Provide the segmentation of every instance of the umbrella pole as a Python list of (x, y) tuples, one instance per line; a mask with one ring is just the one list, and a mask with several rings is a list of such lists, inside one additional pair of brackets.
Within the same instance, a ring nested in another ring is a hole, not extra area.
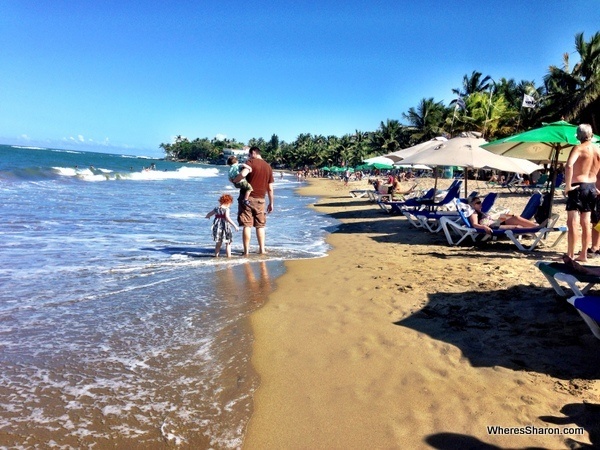
[(548, 218), (550, 219), (552, 215), (553, 204), (555, 189), (556, 188), (555, 184), (557, 176), (558, 160), (559, 155), (560, 151), (560, 145), (554, 146), (554, 152), (551, 163), (551, 167), (552, 173), (550, 191), (550, 198), (549, 213)]

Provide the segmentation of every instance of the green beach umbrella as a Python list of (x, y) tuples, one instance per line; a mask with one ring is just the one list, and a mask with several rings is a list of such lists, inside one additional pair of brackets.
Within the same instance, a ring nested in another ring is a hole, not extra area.
[(380, 163), (374, 163), (370, 165), (375, 169), (384, 170), (391, 170), (393, 169), (393, 165)]
[[(579, 143), (576, 137), (577, 126), (564, 121), (559, 121), (545, 124), (541, 127), (520, 133), (481, 145), (481, 147), (493, 153), (530, 160), (538, 162), (565, 162), (568, 158), (571, 148)], [(595, 135), (596, 142), (600, 141), (600, 137)]]
[[(550, 189), (550, 198), (553, 199), (555, 189), (556, 171), (559, 162), (566, 162), (573, 146), (580, 143), (576, 136), (577, 126), (564, 121), (558, 121), (551, 123), (545, 123), (542, 127), (519, 133), (509, 137), (490, 142), (480, 146), (493, 153), (525, 159), (537, 162), (550, 162), (552, 169), (552, 177)], [(600, 137), (594, 134), (595, 142), (600, 141)], [(552, 211), (552, 202), (550, 208), (550, 215)]]

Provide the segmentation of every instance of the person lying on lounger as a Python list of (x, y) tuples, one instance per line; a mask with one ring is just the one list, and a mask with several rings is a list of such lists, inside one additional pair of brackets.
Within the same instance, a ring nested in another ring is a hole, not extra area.
[(536, 223), (517, 215), (506, 214), (502, 214), (495, 218), (488, 214), (481, 211), (482, 200), (476, 196), (469, 200), (469, 204), (473, 211), (469, 218), (472, 226), (477, 229), (485, 230), (486, 234), (491, 234), (493, 229), (505, 229), (528, 228), (535, 228), (540, 226)]
[(563, 255), (562, 259), (566, 266), (569, 267), (576, 272), (586, 275), (600, 276), (600, 267), (595, 267), (585, 266), (581, 264), (567, 255)]
[(413, 185), (408, 188), (404, 188), (402, 185), (399, 177), (395, 177), (393, 182), (389, 189), (389, 193), (400, 196), (409, 194), (413, 192), (417, 186), (418, 182), (413, 183)]

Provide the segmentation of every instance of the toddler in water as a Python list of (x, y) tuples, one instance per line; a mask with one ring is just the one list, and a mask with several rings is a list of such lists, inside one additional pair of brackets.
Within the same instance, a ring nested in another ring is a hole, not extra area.
[(229, 209), (233, 201), (233, 197), (228, 194), (223, 194), (219, 199), (219, 206), (215, 208), (206, 215), (207, 220), (208, 219), (213, 216), (215, 216), (212, 227), (212, 232), (213, 238), (216, 243), (215, 250), (215, 257), (219, 256), (222, 243), (225, 243), (227, 257), (231, 257), (232, 227), (238, 232), (238, 226), (230, 217)]
[(244, 164), (240, 164), (235, 156), (231, 156), (227, 159), (227, 163), (230, 167), (228, 174), (229, 179), (234, 185), (237, 188), (242, 190), (244, 195), (243, 203), (247, 205), (250, 204), (248, 200), (250, 195), (253, 189), (251, 185), (245, 178), (237, 183), (233, 183), (233, 180), (239, 174), (243, 167), (250, 168)]

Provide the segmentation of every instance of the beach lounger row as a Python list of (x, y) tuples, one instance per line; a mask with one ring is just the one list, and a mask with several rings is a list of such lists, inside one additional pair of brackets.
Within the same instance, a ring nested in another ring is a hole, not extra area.
[[(549, 247), (554, 247), (563, 239), (567, 232), (566, 226), (554, 226), (559, 216), (555, 214), (542, 225), (530, 228), (504, 229), (493, 230), (490, 236), (483, 230), (473, 227), (465, 212), (466, 199), (458, 199), (461, 184), (459, 180), (450, 187), (444, 198), (438, 201), (429, 199), (424, 201), (417, 199), (396, 204), (390, 207), (397, 207), (402, 214), (406, 217), (409, 223), (415, 227), (434, 233), (443, 231), (449, 245), (457, 246), (470, 239), (473, 243), (488, 241), (494, 241), (505, 238), (514, 244), (518, 250), (525, 252), (533, 251), (552, 233), (560, 233), (557, 238)], [(528, 219), (532, 219), (544, 199), (541, 193), (535, 193), (529, 200), (520, 216)], [(497, 198), (497, 193), (490, 193), (482, 199), (482, 211), (490, 212)], [(523, 237), (530, 238), (529, 242), (525, 245)]]
[[(537, 182), (533, 184), (512, 184), (507, 186), (509, 191), (515, 193), (532, 194), (536, 192), (540, 192), (549, 191), (550, 183), (548, 179), (548, 175), (543, 174)], [(564, 174), (557, 174), (555, 185), (558, 190), (563, 184), (564, 178)]]
[(600, 339), (600, 297), (594, 296), (577, 296), (577, 295), (568, 299), (568, 302), (573, 305), (588, 326), (595, 337)]
[(364, 189), (362, 190), (351, 190), (350, 193), (351, 197), (358, 198), (370, 197), (370, 193), (375, 193), (374, 189)]
[[(572, 295), (567, 301), (576, 308), (578, 312), (588, 326), (595, 337), (600, 339), (600, 297), (587, 294), (593, 287), (600, 283), (600, 276), (585, 274), (562, 262), (556, 262), (538, 261), (535, 265), (543, 274), (558, 295), (565, 297)], [(574, 295), (566, 293), (561, 284), (567, 285)], [(593, 266), (583, 266), (586, 267), (595, 267)]]
[(583, 296), (587, 294), (590, 289), (600, 282), (600, 277), (586, 274), (576, 271), (565, 263), (559, 262), (538, 261), (535, 265), (542, 273), (559, 296), (566, 297), (571, 294), (566, 293), (561, 283), (567, 286), (575, 296)]
[(383, 201), (379, 202), (380, 208), (387, 212), (394, 214), (403, 214), (404, 210), (422, 211), (432, 211), (442, 208), (450, 203), (452, 199), (458, 196), (463, 181), (455, 180), (446, 191), (437, 191), (433, 187), (425, 193), (417, 196), (400, 201)]
[[(561, 233), (550, 247), (554, 247), (563, 239), (567, 232), (567, 227), (563, 226), (553, 227), (554, 223), (559, 219), (556, 214), (549, 220), (548, 225), (543, 225), (533, 228), (497, 229), (492, 230), (491, 234), (487, 234), (484, 230), (473, 227), (470, 221), (466, 216), (462, 208), (458, 207), (457, 210), (461, 220), (450, 220), (446, 218), (441, 218), (441, 225), (447, 240), (450, 245), (458, 245), (469, 238), (474, 243), (489, 240), (495, 241), (501, 238), (508, 238), (520, 251), (529, 252), (533, 250), (551, 233), (557, 232)], [(523, 244), (522, 237), (531, 238), (531, 242), (527, 245)]]

